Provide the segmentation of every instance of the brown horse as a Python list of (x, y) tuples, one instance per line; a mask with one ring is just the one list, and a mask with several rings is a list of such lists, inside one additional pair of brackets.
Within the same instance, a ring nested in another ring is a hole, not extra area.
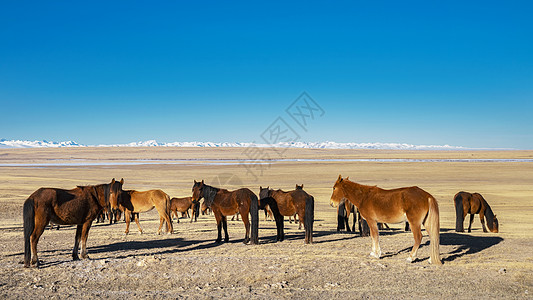
[(498, 219), (496, 217), (491, 208), (481, 194), (477, 193), (459, 192), (454, 197), (454, 203), (456, 211), (456, 232), (464, 232), (464, 228), (463, 226), (464, 220), (467, 214), (470, 214), (470, 221), (469, 223), (468, 232), (471, 232), (471, 228), (475, 214), (479, 214), (482, 226), (484, 232), (488, 232), (485, 223), (485, 217), (487, 220), (487, 225), (492, 233), (498, 233), (499, 229)]
[[(170, 200), (170, 204), (171, 218), (173, 214), (174, 215), (175, 215), (177, 219), (177, 223), (179, 223), (179, 219), (178, 212), (182, 213), (182, 217), (186, 212), (187, 214), (189, 209), (193, 208), (194, 204), (192, 197), (184, 197), (182, 198), (173, 198)], [(193, 222), (195, 212), (193, 210), (193, 215), (190, 222)]]
[(333, 191), (330, 202), (331, 206), (337, 206), (343, 198), (347, 199), (351, 202), (358, 208), (361, 215), (368, 222), (372, 239), (372, 251), (369, 256), (381, 258), (381, 250), (379, 244), (378, 227), (377, 222), (390, 223), (398, 223), (407, 219), (413, 232), (414, 240), (413, 248), (407, 261), (412, 262), (416, 259), (416, 254), (422, 239), (421, 225), (423, 224), (427, 231), (431, 240), (430, 263), (441, 264), (439, 249), (440, 235), (439, 211), (437, 202), (435, 198), (425, 191), (417, 187), (410, 187), (386, 190), (373, 186), (362, 185), (343, 178), (339, 176), (333, 187)]
[(260, 200), (269, 197), (273, 198), (276, 202), (280, 213), (284, 216), (291, 216), (298, 214), (300, 222), (304, 224), (305, 234), (305, 244), (312, 243), (312, 236), (314, 217), (314, 198), (303, 190), (303, 184), (302, 188), (298, 188), (294, 190), (286, 192), (281, 190), (275, 190), (268, 188), (270, 187), (264, 188), (260, 187)]
[[(217, 224), (218, 236), (215, 243), (220, 243), (222, 238), (221, 231), (223, 227), (225, 234), (225, 242), (229, 242), (229, 236), (227, 230), (227, 216), (233, 215), (239, 211), (246, 230), (244, 243), (258, 244), (258, 209), (257, 211), (258, 201), (257, 196), (250, 190), (246, 188), (242, 188), (234, 191), (230, 191), (213, 187), (205, 184), (203, 180), (200, 182), (195, 181), (192, 189), (194, 201), (198, 201), (202, 198), (204, 198), (203, 208), (210, 207), (214, 213)], [(251, 232), (250, 231), (249, 213), (251, 212)]]
[(49, 222), (62, 225), (77, 225), (75, 240), (72, 256), (74, 260), (79, 260), (78, 251), (81, 240), (81, 258), (88, 258), (86, 244), (88, 233), (93, 221), (103, 209), (108, 207), (110, 202), (116, 200), (122, 189), (123, 179), (119, 182), (113, 179), (111, 183), (91, 186), (79, 186), (71, 190), (67, 190), (55, 188), (41, 188), (34, 192), (29, 197), (24, 203), (23, 209), (24, 229), (24, 266), (27, 267), (34, 265), (39, 266), (39, 262), (37, 252), (37, 244), (41, 235)]
[[(129, 234), (129, 227), (132, 214), (151, 211), (155, 206), (159, 214), (160, 218), (160, 223), (158, 231), (158, 234), (161, 234), (161, 231), (164, 221), (167, 225), (167, 233), (169, 234), (173, 233), (173, 227), (170, 215), (170, 197), (161, 190), (155, 189), (157, 190), (139, 191), (132, 190), (124, 191), (120, 194), (117, 205), (118, 205), (124, 210), (126, 221), (126, 227), (125, 234)], [(140, 233), (144, 233), (140, 225), (137, 217), (134, 218), (140, 232)]]

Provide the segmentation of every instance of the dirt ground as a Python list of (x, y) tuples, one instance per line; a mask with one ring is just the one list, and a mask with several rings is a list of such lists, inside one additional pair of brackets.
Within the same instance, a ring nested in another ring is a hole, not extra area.
[[(249, 155), (242, 149), (155, 148), (72, 148), (66, 149), (0, 149), (0, 299), (73, 297), (81, 299), (103, 298), (124, 299), (133, 297), (265, 299), (278, 298), (429, 298), (434, 299), (513, 298), (533, 298), (533, 162), (516, 161), (496, 162), (487, 159), (533, 159), (533, 151), (432, 151), (322, 150), (290, 149), (282, 153), (268, 152), (270, 157), (287, 159), (259, 165), (239, 163)], [(174, 223), (175, 234), (156, 235), (159, 217), (156, 210), (139, 215), (145, 234), (139, 234), (133, 223), (128, 236), (124, 236), (125, 224), (93, 224), (88, 240), (89, 260), (71, 260), (75, 226), (45, 231), (38, 245), (39, 257), (44, 263), (40, 268), (23, 268), (22, 203), (38, 187), (72, 188), (78, 185), (106, 183), (113, 178), (125, 178), (124, 189), (162, 189), (172, 197), (190, 196), (193, 180), (205, 179), (206, 183), (231, 189), (244, 186), (258, 193), (260, 185), (289, 190), (296, 184), (304, 184), (304, 189), (315, 197), (314, 245), (303, 245), (304, 231), (286, 221), (287, 241), (275, 242), (275, 223), (260, 217), (260, 245), (243, 245), (244, 229), (242, 221), (228, 221), (229, 243), (215, 244), (216, 226), (213, 215), (202, 216), (193, 224), (184, 219)], [(328, 205), (332, 187), (339, 173), (359, 183), (389, 188), (417, 185), (438, 198), (441, 214), (441, 256), (444, 265), (438, 267), (428, 264), (429, 240), (425, 233), (417, 261), (410, 264), (405, 261), (413, 241), (412, 234), (401, 230), (401, 224), (391, 225), (392, 230), (379, 233), (384, 257), (378, 260), (368, 257), (371, 249), (370, 239), (356, 233), (336, 233), (336, 210)], [(483, 233), (477, 215), (471, 233), (454, 233), (455, 219), (452, 200), (455, 193), (462, 190), (482, 193), (500, 220), (500, 233)], [(368, 161), (352, 159), (395, 159), (455, 159), (451, 161)], [(353, 161), (331, 161), (327, 159), (349, 159)], [(484, 159), (469, 162), (456, 159)], [(147, 160), (142, 164), (134, 163), (139, 159)]]

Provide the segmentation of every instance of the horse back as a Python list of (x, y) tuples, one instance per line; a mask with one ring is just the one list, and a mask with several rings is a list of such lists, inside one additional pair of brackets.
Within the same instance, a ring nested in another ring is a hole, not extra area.
[(170, 198), (166, 193), (158, 189), (153, 190), (143, 191), (129, 191), (129, 199), (125, 199), (125, 207), (134, 212), (145, 212), (150, 210), (157, 206), (170, 207)]
[(81, 224), (97, 215), (101, 209), (96, 199), (92, 196), (90, 187), (79, 187), (69, 190), (54, 188), (41, 188), (34, 192), (29, 198), (33, 199), (35, 207), (35, 211), (37, 215), (48, 215), (51, 221), (57, 224), (64, 225), (77, 224)]
[(390, 223), (396, 223), (404, 221), (406, 217), (410, 216), (415, 217), (426, 215), (429, 209), (429, 204), (428, 199), (432, 198), (431, 194), (416, 186), (408, 187), (389, 190), (386, 190), (375, 187), (368, 193), (366, 199), (363, 200), (358, 208), (362, 216), (366, 219), (374, 219), (379, 222)]
[(192, 205), (192, 197), (186, 197), (182, 198), (172, 198), (170, 201), (171, 210), (177, 210), (181, 212), (184, 211), (188, 210)]

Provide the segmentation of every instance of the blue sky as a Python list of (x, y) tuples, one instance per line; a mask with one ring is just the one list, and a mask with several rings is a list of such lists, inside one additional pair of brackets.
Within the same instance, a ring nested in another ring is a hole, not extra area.
[(278, 117), (290, 119), (284, 110), (305, 90), (326, 112), (310, 122), (306, 131), (291, 123), (304, 141), (387, 142), (533, 149), (533, 3), (517, 1), (406, 1), (286, 2), (247, 2), (173, 1), (153, 3), (138, 1), (77, 3), (69, 1), (40, 2), (5, 1), (0, 4), (0, 138), (21, 139), (73, 140), (85, 144), (118, 143), (155, 139), (161, 142), (184, 141), (260, 141), (260, 134)]

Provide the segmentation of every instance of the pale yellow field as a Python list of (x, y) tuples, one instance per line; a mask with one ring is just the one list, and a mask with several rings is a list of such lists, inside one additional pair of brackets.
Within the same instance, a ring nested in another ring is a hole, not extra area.
[[(251, 157), (238, 148), (68, 148), (64, 149), (0, 149), (0, 295), (4, 298), (21, 298), (27, 296), (92, 298), (96, 296), (116, 298), (142, 297), (285, 298), (335, 297), (418, 298), (480, 297), (530, 298), (533, 291), (533, 162), (467, 162), (463, 161), (441, 162), (319, 161), (315, 159), (532, 159), (533, 151), (406, 151), (289, 149), (282, 153), (263, 149), (251, 156), (290, 159), (261, 165), (239, 165), (240, 161)], [(287, 241), (274, 243), (275, 225), (260, 218), (260, 246), (242, 245), (244, 230), (241, 222), (229, 221), (230, 243), (215, 246), (216, 226), (213, 216), (201, 216), (197, 223), (182, 222), (175, 225), (175, 235), (156, 236), (158, 217), (155, 211), (140, 215), (145, 235), (136, 234), (135, 225), (127, 238), (123, 237), (124, 223), (112, 225), (93, 225), (88, 240), (90, 260), (73, 262), (70, 256), (75, 230), (71, 227), (45, 232), (39, 244), (40, 257), (44, 262), (42, 269), (24, 269), (19, 263), (22, 259), (22, 203), (33, 191), (42, 186), (64, 188), (109, 182), (112, 177), (125, 179), (124, 189), (162, 189), (172, 197), (190, 196), (193, 179), (230, 189), (247, 187), (258, 193), (260, 185), (289, 190), (296, 184), (304, 184), (304, 189), (315, 197), (315, 244), (303, 245), (303, 230), (298, 230), (297, 225), (286, 223)], [(336, 210), (328, 205), (332, 186), (339, 173), (359, 183), (388, 188), (417, 185), (438, 198), (441, 214), (441, 255), (445, 265), (439, 268), (426, 264), (429, 252), (425, 235), (418, 262), (407, 264), (405, 259), (413, 240), (411, 234), (402, 232), (399, 224), (391, 225), (396, 230), (382, 232), (381, 245), (386, 257), (379, 260), (369, 258), (370, 239), (353, 234), (336, 232)], [(470, 235), (454, 233), (455, 218), (452, 198), (460, 190), (482, 193), (500, 219), (500, 233), (483, 233), (477, 215)], [(131, 162), (139, 159), (150, 160), (141, 165)], [(39, 164), (25, 167), (19, 164)]]

